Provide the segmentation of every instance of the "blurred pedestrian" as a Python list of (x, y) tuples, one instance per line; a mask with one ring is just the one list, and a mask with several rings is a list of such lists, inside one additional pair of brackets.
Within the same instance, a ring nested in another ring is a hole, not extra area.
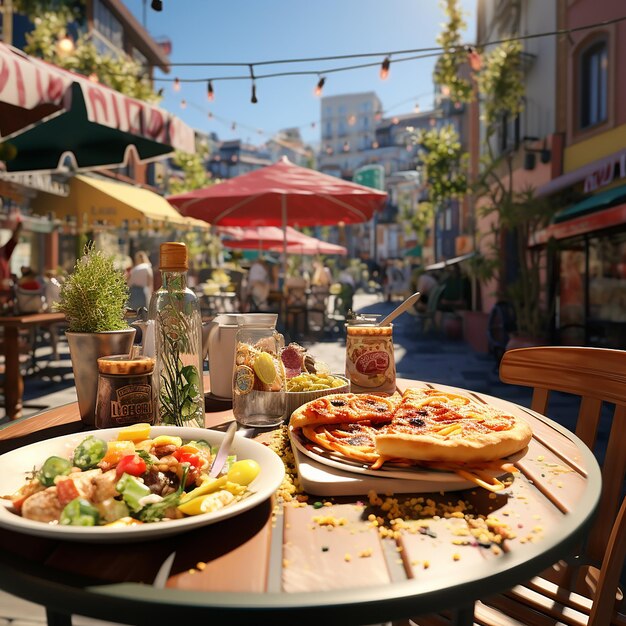
[(417, 278), (417, 289), (420, 293), (420, 297), (415, 306), (417, 310), (422, 312), (426, 310), (430, 292), (439, 284), (437, 278), (430, 272), (425, 271)]
[(408, 288), (408, 282), (405, 274), (404, 267), (401, 260), (397, 259), (389, 259), (386, 270), (385, 293), (386, 299), (389, 303), (395, 295), (404, 296)]
[(313, 272), (311, 280), (311, 286), (329, 288), (332, 283), (332, 275), (330, 269), (324, 265), (321, 260), (316, 259), (313, 263)]
[(136, 311), (142, 307), (148, 308), (154, 287), (152, 266), (148, 254), (144, 251), (139, 251), (135, 254), (133, 267), (130, 269), (128, 277), (128, 284), (130, 292), (128, 304), (128, 307)]
[(268, 299), (271, 288), (271, 277), (267, 266), (259, 255), (254, 261), (250, 267), (247, 278), (247, 298), (250, 310), (252, 311), (267, 310), (268, 306)]
[(3, 291), (10, 291), (12, 284), (10, 265), (10, 259), (19, 240), (19, 236), (22, 229), (22, 222), (18, 220), (12, 231), (10, 238), (4, 245), (0, 247), (0, 289)]
[(43, 286), (34, 270), (29, 266), (21, 266), (21, 275), (18, 281), (18, 287), (24, 290), (33, 291), (39, 291), (43, 289)]

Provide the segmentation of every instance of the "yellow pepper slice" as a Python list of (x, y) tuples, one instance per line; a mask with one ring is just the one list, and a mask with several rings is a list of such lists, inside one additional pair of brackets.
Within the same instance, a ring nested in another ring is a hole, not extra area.
[(228, 491), (220, 491), (218, 492), (210, 493), (194, 499), (177, 507), (179, 511), (187, 515), (197, 515), (218, 510), (234, 501), (235, 497)]
[(182, 444), (182, 438), (177, 436), (161, 435), (152, 440), (154, 446), (162, 446), (173, 445), (179, 448)]
[(117, 439), (118, 441), (127, 440), (135, 442), (138, 442), (149, 438), (150, 434), (151, 425), (147, 423), (136, 423), (122, 429), (118, 434)]

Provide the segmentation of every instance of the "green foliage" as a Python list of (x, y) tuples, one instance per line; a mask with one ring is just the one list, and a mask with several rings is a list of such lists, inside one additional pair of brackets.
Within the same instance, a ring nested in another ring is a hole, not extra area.
[(170, 177), (168, 185), (170, 193), (176, 194), (206, 187), (219, 181), (214, 181), (206, 170), (204, 162), (208, 154), (208, 147), (203, 144), (199, 145), (195, 154), (188, 153), (180, 151), (176, 151), (173, 158), (174, 164), (183, 171), (183, 179), (175, 177)]
[[(457, 138), (451, 130), (423, 133), (418, 139), (425, 153), (422, 160), (432, 201), (440, 204), (471, 192), (475, 206), (482, 207), (476, 212), (483, 215), (496, 214), (497, 218), (488, 231), (474, 233), (481, 249), (490, 250), (486, 255), (479, 254), (471, 261), (471, 270), (478, 279), (485, 281), (495, 277), (516, 310), (518, 331), (539, 336), (545, 327), (546, 312), (545, 255), (539, 249), (528, 249), (529, 235), (549, 223), (555, 208), (536, 200), (531, 189), (517, 194), (514, 189), (513, 153), (495, 154), (493, 139), (502, 124), (522, 113), (524, 102), (524, 81), (522, 63), (522, 47), (519, 41), (505, 42), (481, 55), (479, 66), (473, 68), (470, 81), (458, 76), (469, 62), (467, 50), (461, 45), (460, 32), (465, 26), (456, 0), (446, 0), (445, 9), (448, 19), (438, 40), (444, 51), (436, 67), (434, 78), (439, 85), (449, 87), (452, 101), (478, 100), (480, 104), (485, 138), (478, 176), (470, 181), (467, 155), (463, 155)], [(515, 263), (518, 277), (513, 283), (506, 283), (501, 251), (505, 232), (515, 237), (517, 256)]]
[(489, 96), (484, 98), (483, 107), (483, 114), (488, 130), (493, 131), (494, 126), (506, 116), (512, 119), (522, 112), (523, 106), (524, 86), (521, 59), (522, 48), (520, 41), (509, 41), (503, 43), (488, 54), (483, 55), (482, 67), (477, 79), (479, 92)]
[(466, 170), (467, 157), (463, 152), (458, 134), (452, 125), (447, 125), (440, 128), (434, 128), (427, 131), (419, 130), (414, 140), (419, 144), (419, 154), (427, 183), (431, 202), (438, 204), (447, 200), (461, 197), (467, 193), (468, 181)]
[(433, 203), (427, 202), (420, 202), (416, 210), (411, 207), (405, 206), (402, 201), (399, 208), (402, 218), (404, 222), (410, 224), (411, 233), (406, 234), (413, 234), (417, 240), (422, 245), (426, 240), (428, 231), (432, 225), (435, 212)]
[(437, 43), (443, 50), (435, 65), (434, 78), (436, 84), (449, 89), (449, 97), (454, 102), (470, 102), (472, 95), (472, 86), (469, 80), (460, 76), (460, 70), (467, 60), (467, 52), (461, 41), (461, 33), (466, 27), (462, 12), (459, 8), (457, 0), (445, 0), (441, 4), (448, 19), (446, 26), (436, 39)]
[(73, 271), (64, 282), (61, 288), (60, 298), (54, 309), (65, 313), (68, 324), (68, 330), (74, 332), (98, 332), (120, 330), (129, 327), (124, 319), (126, 303), (128, 299), (128, 289), (123, 272), (115, 268), (113, 258), (95, 249), (91, 242), (85, 246), (83, 257), (77, 261)]
[(64, 53), (58, 49), (58, 41), (66, 35), (68, 24), (76, 22), (80, 23), (84, 21), (84, 3), (80, 0), (16, 0), (16, 10), (26, 15), (33, 23), (34, 29), (26, 35), (27, 44), (24, 48), (26, 52), (63, 68), (88, 76), (97, 77), (98, 81), (126, 95), (146, 101), (156, 101), (159, 97), (154, 93), (149, 77), (141, 64), (128, 57), (116, 57), (100, 54), (88, 33), (79, 35), (72, 52)]

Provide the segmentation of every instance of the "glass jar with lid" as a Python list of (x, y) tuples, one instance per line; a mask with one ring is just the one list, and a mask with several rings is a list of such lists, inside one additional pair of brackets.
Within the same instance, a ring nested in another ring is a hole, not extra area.
[(280, 356), (281, 350), (284, 346), (284, 338), (276, 329), (277, 314), (256, 313), (239, 315), (238, 328), (236, 337), (235, 362), (233, 377), (233, 412), (236, 419), (241, 425), (265, 428), (276, 427), (282, 423), (285, 415), (285, 372)]
[(392, 394), (396, 391), (396, 373), (393, 340), (393, 324), (382, 326), (377, 325), (377, 316), (358, 316), (346, 322), (346, 377), (351, 381), (351, 391), (355, 393), (369, 393), (380, 392)]

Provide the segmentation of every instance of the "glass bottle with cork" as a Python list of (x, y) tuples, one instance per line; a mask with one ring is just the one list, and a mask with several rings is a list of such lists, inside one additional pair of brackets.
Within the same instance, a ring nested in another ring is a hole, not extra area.
[(160, 424), (183, 426), (204, 427), (203, 357), (202, 346), (202, 324), (199, 302), (193, 291), (187, 287), (188, 257), (186, 244), (178, 242), (165, 242), (160, 245), (159, 269), (162, 277), (162, 286), (153, 294), (150, 305), (150, 317), (155, 323), (156, 365), (158, 396), (158, 416)]

